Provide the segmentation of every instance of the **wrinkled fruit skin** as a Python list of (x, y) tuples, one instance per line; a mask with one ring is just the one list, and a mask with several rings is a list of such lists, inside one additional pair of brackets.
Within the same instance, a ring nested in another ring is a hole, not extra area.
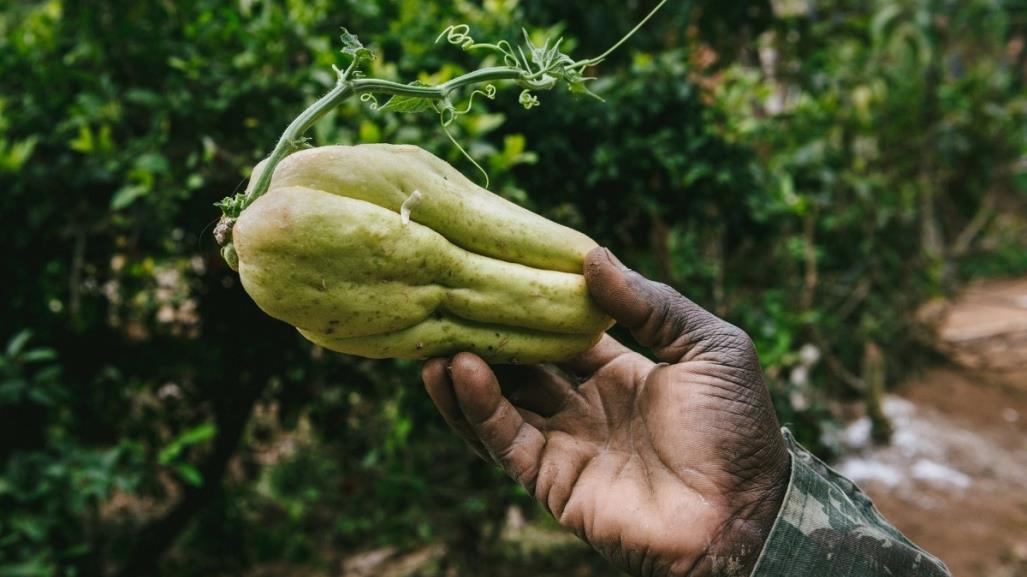
[[(243, 286), (264, 312), (297, 327), (306, 338), (330, 350), (372, 358), (425, 358), (471, 351), (491, 362), (536, 362), (564, 360), (591, 347), (612, 322), (592, 301), (581, 273), (584, 257), (597, 244), (584, 235), (546, 219), (478, 187), (444, 161), (415, 146), (378, 144), (322, 147), (297, 152), (279, 163), (268, 191), (243, 212), (231, 231)], [(256, 166), (250, 185), (264, 167)], [(410, 219), (404, 224), (404, 202)]]

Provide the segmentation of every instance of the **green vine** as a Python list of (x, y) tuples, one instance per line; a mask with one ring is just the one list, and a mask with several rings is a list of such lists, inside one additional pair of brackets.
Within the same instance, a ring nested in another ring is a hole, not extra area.
[[(495, 43), (477, 43), (466, 24), (450, 25), (437, 37), (436, 44), (442, 40), (465, 51), (486, 51), (499, 55), (504, 65), (484, 67), (434, 86), (418, 82), (404, 84), (382, 79), (366, 78), (361, 68), (376, 57), (356, 36), (343, 28), (341, 36), (342, 53), (351, 59), (344, 70), (333, 66), (337, 76), (335, 87), (300, 114), (287, 128), (277, 143), (256, 183), (247, 192), (226, 198), (215, 204), (223, 211), (221, 231), (217, 239), (232, 257), (230, 226), (248, 206), (268, 190), (274, 170), (285, 157), (310, 145), (304, 134), (328, 112), (355, 95), (374, 111), (410, 113), (433, 111), (438, 114), (443, 131), (462, 154), (484, 175), (486, 189), (489, 184), (488, 175), (451, 134), (449, 127), (457, 118), (470, 112), (476, 95), (493, 100), (498, 91), (495, 81), (511, 81), (521, 88), (518, 101), (526, 110), (541, 105), (536, 93), (552, 89), (562, 83), (573, 92), (585, 94), (601, 100), (586, 84), (595, 78), (583, 75), (585, 70), (600, 63), (630, 38), (669, 1), (661, 0), (638, 24), (614, 45), (597, 57), (575, 60), (560, 50), (562, 38), (537, 46), (531, 40), (527, 32), (523, 30), (523, 45), (516, 47), (505, 39)], [(472, 90), (461, 108), (455, 106), (451, 98), (463, 88), (484, 85)], [(377, 95), (392, 96), (385, 104), (380, 104)]]

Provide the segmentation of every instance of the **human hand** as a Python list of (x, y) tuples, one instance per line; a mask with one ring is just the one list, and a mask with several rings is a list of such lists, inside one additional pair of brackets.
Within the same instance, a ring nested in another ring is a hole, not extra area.
[(607, 336), (583, 355), (557, 368), (544, 366), (490, 366), (470, 352), (426, 362), (422, 375), (429, 394), (446, 421), (486, 460), (498, 464), (545, 506), (564, 527), (569, 528), (611, 562), (636, 576), (749, 576), (782, 501), (788, 481), (790, 463), (752, 342), (744, 332), (712, 315), (667, 286), (628, 270), (606, 249), (595, 249), (586, 258), (585, 275), (593, 299), (661, 361), (657, 364)]

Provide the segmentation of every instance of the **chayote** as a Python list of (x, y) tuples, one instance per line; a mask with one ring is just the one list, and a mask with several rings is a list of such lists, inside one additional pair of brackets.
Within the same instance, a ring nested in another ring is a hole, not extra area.
[[(373, 358), (424, 358), (471, 350), (491, 362), (539, 362), (565, 359), (592, 346), (612, 322), (591, 300), (582, 273), (583, 258), (597, 244), (585, 235), (548, 220), (475, 185), (446, 162), (415, 146), (375, 144), (311, 148), (292, 154), (278, 165), (268, 191), (245, 210), (230, 231), (244, 288), (265, 313), (293, 325), (308, 339), (331, 350)], [(251, 185), (263, 168), (263, 162), (254, 169)]]

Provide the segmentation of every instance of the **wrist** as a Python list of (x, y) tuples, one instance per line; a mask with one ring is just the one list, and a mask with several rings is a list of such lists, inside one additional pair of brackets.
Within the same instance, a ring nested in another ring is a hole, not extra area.
[(687, 577), (748, 577), (752, 574), (779, 513), (790, 481), (791, 457), (785, 450), (784, 458), (773, 470), (761, 488), (748, 493), (755, 496), (750, 499), (741, 499), (742, 504), (734, 508), (727, 520), (711, 542), (705, 556)]

